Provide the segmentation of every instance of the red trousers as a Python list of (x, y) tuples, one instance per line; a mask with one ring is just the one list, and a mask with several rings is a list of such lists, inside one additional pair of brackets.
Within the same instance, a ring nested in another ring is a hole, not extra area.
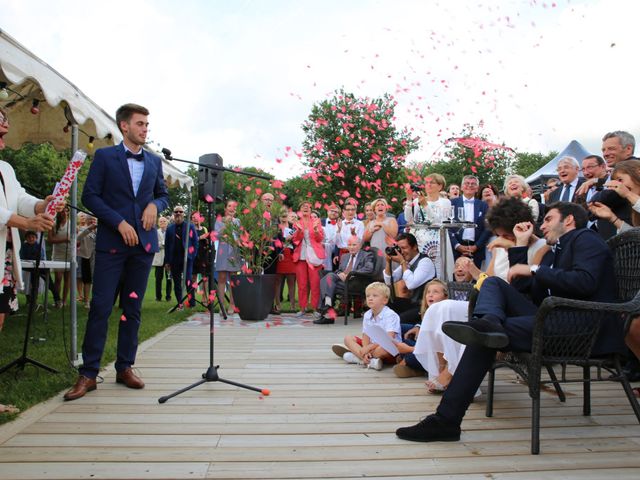
[(315, 267), (304, 260), (299, 260), (296, 264), (296, 278), (298, 290), (298, 299), (300, 310), (304, 311), (307, 307), (308, 299), (308, 291), (310, 288), (311, 294), (311, 306), (314, 310), (318, 308), (320, 299), (320, 271), (322, 270), (322, 266)]

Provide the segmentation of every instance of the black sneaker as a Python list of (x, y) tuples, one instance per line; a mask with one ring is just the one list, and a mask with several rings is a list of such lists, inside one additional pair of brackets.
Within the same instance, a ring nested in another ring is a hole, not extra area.
[(481, 318), (475, 318), (467, 322), (453, 321), (444, 322), (442, 326), (442, 331), (452, 339), (464, 345), (475, 345), (493, 349), (501, 349), (506, 347), (509, 343), (509, 339), (501, 325)]
[(335, 322), (335, 320), (322, 316), (320, 316), (320, 318), (313, 320), (313, 323), (316, 324), (334, 324)]
[(460, 441), (461, 428), (457, 425), (447, 423), (435, 414), (428, 416), (415, 425), (408, 427), (401, 427), (396, 430), (396, 434), (400, 439), (418, 442), (451, 441)]

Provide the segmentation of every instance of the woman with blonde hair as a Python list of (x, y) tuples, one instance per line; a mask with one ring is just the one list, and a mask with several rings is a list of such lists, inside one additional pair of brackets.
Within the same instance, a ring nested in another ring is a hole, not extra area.
[(394, 244), (398, 231), (398, 225), (395, 217), (386, 215), (390, 207), (384, 198), (379, 198), (371, 202), (375, 217), (368, 224), (365, 229), (363, 237), (363, 242), (369, 242), (370, 246), (374, 247), (383, 252), (386, 247)]
[(534, 222), (538, 221), (539, 213), (539, 203), (534, 199), (528, 197), (529, 186), (523, 176), (515, 174), (506, 176), (504, 184), (503, 191), (506, 198), (517, 198), (527, 204), (531, 210)]

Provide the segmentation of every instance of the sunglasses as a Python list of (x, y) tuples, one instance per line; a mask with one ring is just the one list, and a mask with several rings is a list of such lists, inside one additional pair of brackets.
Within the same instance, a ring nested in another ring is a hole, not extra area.
[(184, 211), (174, 211), (173, 213), (177, 215), (181, 215), (185, 213)]

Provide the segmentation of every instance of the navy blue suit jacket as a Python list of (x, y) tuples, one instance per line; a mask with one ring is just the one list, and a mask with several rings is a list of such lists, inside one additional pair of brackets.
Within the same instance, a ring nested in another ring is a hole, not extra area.
[[(474, 223), (476, 224), (475, 231), (475, 243), (477, 250), (473, 258), (482, 261), (485, 255), (485, 248), (488, 241), (491, 236), (491, 231), (485, 226), (485, 217), (489, 207), (486, 202), (478, 199), (474, 199)], [(454, 251), (462, 239), (463, 229), (450, 233), (452, 247)], [(451, 204), (455, 209), (455, 213), (456, 221), (458, 221), (458, 207), (464, 207), (464, 198), (461, 196), (451, 200)]]
[(176, 248), (176, 243), (179, 239), (176, 235), (176, 229), (181, 227), (182, 233), (182, 241), (183, 243), (187, 230), (187, 223), (189, 224), (189, 240), (187, 246), (187, 255), (188, 265), (192, 264), (197, 255), (199, 240), (194, 224), (189, 222), (184, 222), (179, 226), (173, 223), (168, 226), (165, 237), (165, 259), (163, 263), (173, 265), (181, 265), (185, 257), (177, 255)]
[[(144, 230), (142, 223), (142, 213), (149, 203), (154, 203), (159, 213), (168, 207), (168, 194), (163, 175), (161, 159), (144, 150), (144, 171), (137, 194), (135, 196), (124, 148), (122, 144), (96, 150), (83, 190), (82, 202), (99, 220), (96, 238), (96, 251), (108, 251), (113, 253), (126, 251), (130, 248), (143, 248), (146, 252), (155, 253), (159, 249), (156, 229)], [(139, 239), (139, 245), (135, 247), (127, 247), (118, 230), (118, 225), (124, 220), (135, 229)]]
[[(560, 186), (550, 194), (549, 199), (547, 203), (550, 204), (561, 200), (561, 195), (563, 191), (564, 187), (561, 183)], [(569, 200), (570, 202), (574, 202), (576, 197), (575, 195), (580, 186), (585, 182), (585, 179), (579, 176), (576, 188), (571, 191), (571, 197)]]
[[(595, 231), (584, 228), (570, 231), (561, 237), (554, 251), (549, 251), (544, 257), (535, 275), (531, 277), (518, 277), (512, 280), (512, 285), (521, 292), (528, 292), (533, 302), (538, 306), (548, 295), (582, 300), (602, 302), (614, 302), (616, 298), (616, 281), (611, 252), (605, 243)], [(606, 353), (624, 350), (623, 322), (621, 318), (612, 316), (611, 320), (602, 323), (598, 340), (594, 348), (594, 353)], [(527, 247), (513, 247), (508, 250), (510, 265), (527, 263)]]

